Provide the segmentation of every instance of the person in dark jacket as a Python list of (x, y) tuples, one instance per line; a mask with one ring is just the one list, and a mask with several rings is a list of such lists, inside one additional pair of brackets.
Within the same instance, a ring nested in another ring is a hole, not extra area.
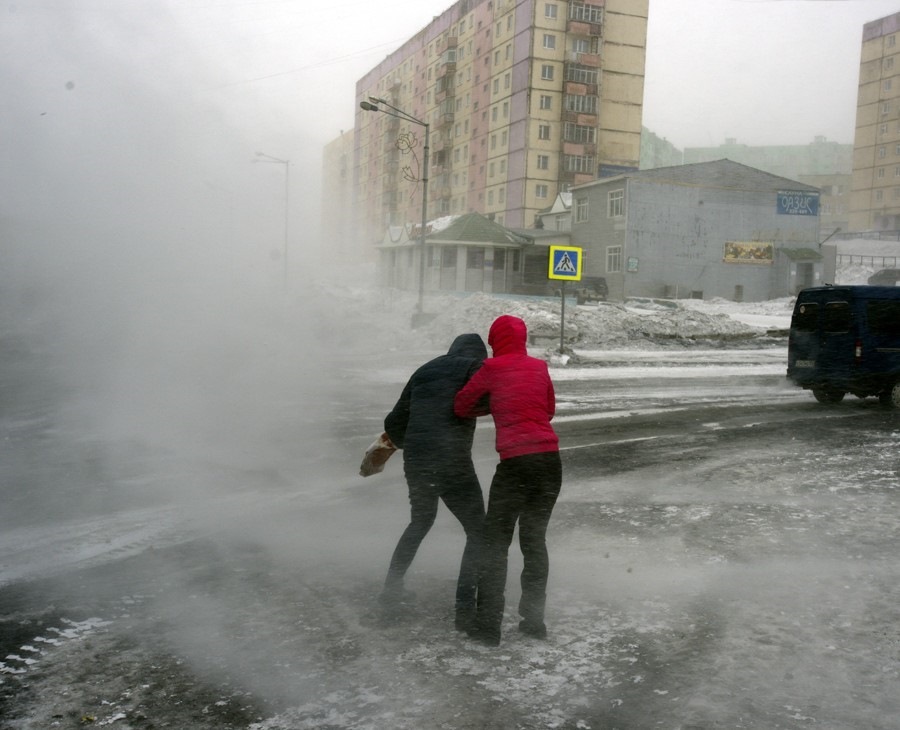
[(517, 521), (524, 566), (521, 575), (520, 632), (542, 639), (547, 635), (544, 620), (549, 564), (545, 535), (547, 526), (561, 488), (562, 473), (557, 436), (550, 423), (555, 411), (555, 393), (546, 362), (527, 355), (527, 330), (524, 320), (504, 314), (492, 322), (488, 342), (494, 352), (455, 397), (455, 413), (462, 418), (486, 415), (485, 397), (496, 428), (496, 446), (500, 460), (491, 484), (484, 526), (484, 550), (478, 583), (476, 619), (468, 633), (473, 638), (493, 646), (499, 645), (504, 606), (508, 551)]
[(413, 373), (394, 407), (384, 420), (384, 430), (392, 442), (403, 451), (404, 471), (408, 486), (411, 511), (410, 521), (394, 550), (380, 601), (389, 610), (405, 600), (404, 577), (422, 541), (434, 522), (440, 498), (461, 524), (467, 536), (461, 563), (456, 594), (456, 628), (464, 631), (471, 623), (475, 609), (477, 569), (484, 512), (484, 499), (471, 456), (476, 420), (470, 417), (459, 417), (454, 414), (454, 396), (477, 370), (487, 355), (485, 344), (479, 334), (462, 334), (454, 340), (447, 353), (424, 364)]

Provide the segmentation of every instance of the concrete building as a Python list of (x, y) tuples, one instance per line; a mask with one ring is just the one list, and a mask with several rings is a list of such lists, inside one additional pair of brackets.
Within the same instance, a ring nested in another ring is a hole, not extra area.
[(779, 176), (797, 180), (800, 176), (850, 174), (853, 166), (853, 145), (834, 142), (817, 135), (811, 143), (803, 145), (768, 145), (752, 146), (739, 143), (733, 138), (726, 139), (724, 144), (708, 147), (686, 147), (683, 152), (683, 163), (688, 164), (728, 159)]
[(863, 29), (853, 163), (853, 176), (850, 209), (850, 226), (853, 231), (884, 230), (900, 230), (900, 43), (900, 12), (866, 24)]
[(355, 234), (352, 223), (354, 217), (349, 214), (350, 202), (353, 198), (353, 145), (354, 135), (352, 131), (342, 133), (324, 148), (322, 164), (322, 204), (321, 239), (326, 243), (328, 251), (355, 261), (363, 260), (374, 261), (374, 252), (369, 249), (361, 249), (356, 245)]
[(576, 186), (572, 191), (573, 220), (570, 243), (583, 249), (583, 276), (604, 276), (609, 286), (609, 299), (620, 300), (635, 296), (662, 297), (724, 298), (739, 301), (759, 301), (791, 295), (801, 288), (824, 282), (824, 260), (819, 248), (818, 189), (728, 160), (639, 171)]
[[(471, 212), (492, 216), (497, 223), (514, 228), (532, 227), (536, 215), (572, 186), (605, 175), (637, 168), (639, 163), (648, 0), (598, 0), (561, 2), (549, 0), (459, 0), (357, 82), (357, 103), (381, 99), (380, 110), (399, 109), (415, 118), (414, 122), (358, 108), (355, 124), (354, 182), (357, 235), (370, 245), (378, 243), (387, 227), (421, 222), (424, 179), (428, 179), (427, 219)], [(426, 122), (430, 145), (425, 151)]]

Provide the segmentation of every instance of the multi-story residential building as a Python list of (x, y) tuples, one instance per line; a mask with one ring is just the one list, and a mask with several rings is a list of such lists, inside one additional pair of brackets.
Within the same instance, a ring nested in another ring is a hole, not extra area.
[(356, 95), (360, 104), (377, 98), (380, 111), (401, 110), (416, 121), (358, 108), (356, 117), (355, 168), (355, 206), (359, 240), (376, 244), (390, 225), (418, 224), (422, 217), (423, 177), (428, 179), (427, 221), (448, 215), (478, 212), (509, 228), (532, 226), (536, 215), (573, 185), (639, 166), (648, 0), (459, 0), (357, 82)]
[(864, 25), (860, 67), (853, 163), (853, 177), (850, 208), (850, 228), (855, 231), (878, 230), (900, 230), (900, 41), (900, 12)]
[(330, 252), (356, 260), (363, 258), (373, 261), (374, 255), (356, 257), (358, 252), (355, 247), (355, 232), (352, 228), (352, 216), (348, 215), (347, 204), (352, 198), (353, 168), (353, 145), (354, 135), (352, 131), (343, 132), (325, 147), (323, 152), (322, 177), (322, 211), (321, 234), (323, 241), (328, 241)]

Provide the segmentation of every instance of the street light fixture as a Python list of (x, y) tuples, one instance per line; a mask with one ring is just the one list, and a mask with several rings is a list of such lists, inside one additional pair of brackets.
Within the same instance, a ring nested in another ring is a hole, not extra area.
[(285, 168), (284, 213), (284, 235), (283, 252), (282, 256), (283, 260), (283, 286), (286, 290), (288, 281), (288, 251), (289, 229), (289, 175), (290, 161), (272, 156), (258, 150), (256, 153), (257, 158), (266, 158), (264, 159), (255, 159), (251, 161), (255, 163), (257, 162), (283, 164)]
[(363, 110), (373, 112), (380, 112), (424, 127), (424, 140), (423, 161), (421, 179), (423, 184), (422, 213), (420, 236), (418, 298), (416, 313), (413, 322), (413, 327), (422, 319), (423, 305), (427, 212), (428, 177), (429, 155), (429, 124), (390, 104), (382, 98), (369, 97), (368, 101), (361, 101), (360, 106)]

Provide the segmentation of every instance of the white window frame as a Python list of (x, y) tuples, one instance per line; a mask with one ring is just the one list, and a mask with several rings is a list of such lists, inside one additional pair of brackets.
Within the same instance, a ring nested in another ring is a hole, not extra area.
[(609, 191), (607, 197), (607, 216), (610, 218), (619, 218), (624, 216), (625, 212), (625, 193), (624, 188), (620, 188)]
[(575, 202), (575, 223), (586, 223), (589, 219), (589, 199), (586, 197), (578, 197)]
[(622, 245), (615, 245), (606, 247), (606, 273), (622, 273)]

